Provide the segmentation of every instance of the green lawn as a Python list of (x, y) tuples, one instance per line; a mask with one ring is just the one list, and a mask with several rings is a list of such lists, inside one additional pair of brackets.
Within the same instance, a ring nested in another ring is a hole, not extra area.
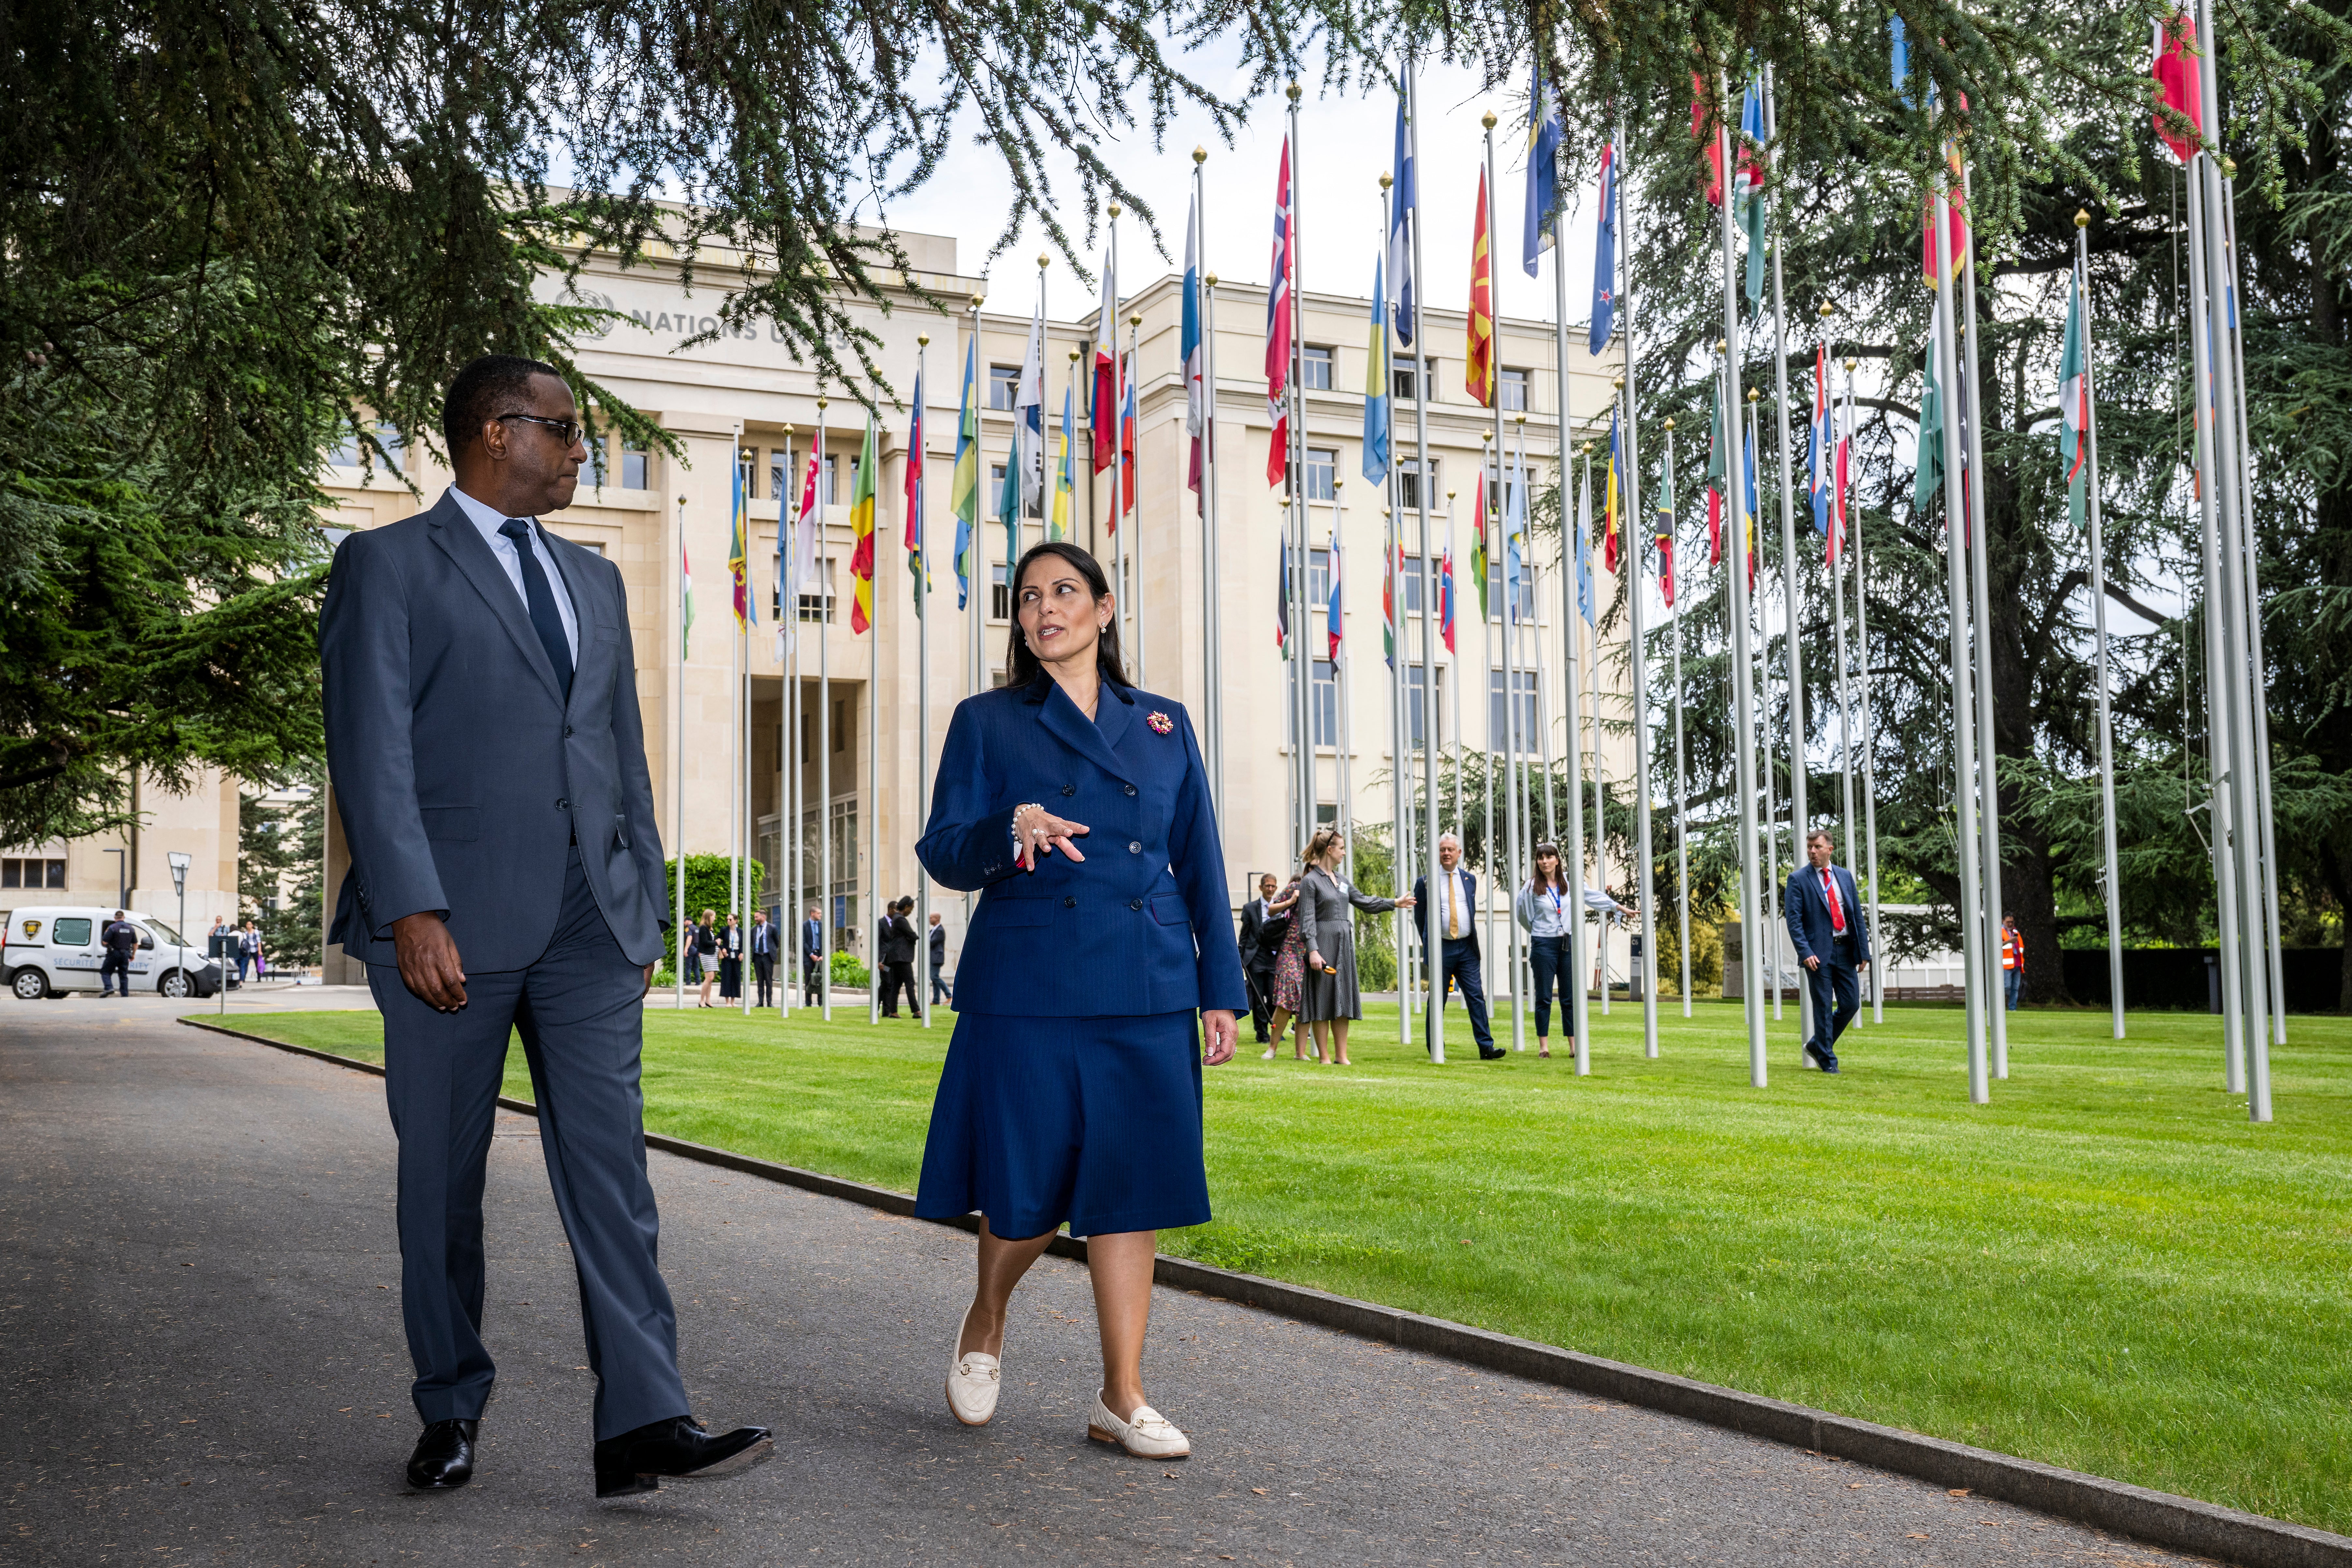
[[(1207, 1077), (1213, 1225), (1161, 1238), (1166, 1250), (2341, 1531), (2352, 1522), (2352, 1019), (2298, 1019), (2273, 1059), (2277, 1123), (2257, 1129), (2221, 1086), (2218, 1019), (2135, 1014), (2128, 1043), (2110, 1040), (2105, 1013), (2021, 1012), (2011, 1026), (2011, 1074), (1982, 1109), (1969, 1106), (1957, 1009), (1903, 1008), (1848, 1036), (1841, 1078), (1795, 1070), (1795, 1009), (1774, 1030), (1774, 1085), (1750, 1090), (1738, 1008), (1708, 1002), (1688, 1024), (1669, 1007), (1658, 1061), (1641, 1058), (1638, 1009), (1597, 1022), (1594, 1076), (1580, 1082), (1563, 1059), (1433, 1066), (1397, 1041), (1393, 1009), (1359, 1029), (1352, 1071), (1244, 1059)], [(911, 1191), (947, 1029), (866, 1025), (862, 1010), (836, 1024), (647, 1013), (647, 1124), (679, 1136)], [(239, 1018), (236, 1026), (356, 1056), (381, 1057), (376, 1015), (306, 1013)], [(509, 1092), (530, 1094), (519, 1050), (510, 1060)]]

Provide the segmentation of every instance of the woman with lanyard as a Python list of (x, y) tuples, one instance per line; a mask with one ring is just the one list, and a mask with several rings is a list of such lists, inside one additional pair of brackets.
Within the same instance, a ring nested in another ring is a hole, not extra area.
[[(1530, 957), (1534, 984), (1536, 1029), (1540, 1057), (1549, 1058), (1548, 1036), (1555, 982), (1560, 994), (1566, 1051), (1574, 1052), (1573, 1013), (1566, 996), (1568, 987), (1580, 983), (1574, 951), (1574, 934), (1582, 914), (1571, 919), (1565, 906), (1578, 896), (1565, 876), (1558, 846), (1539, 841), (1533, 850), (1535, 873), (1515, 896), (1514, 910), (1518, 923), (1531, 934)], [(1604, 915), (1633, 915), (1633, 908), (1618, 903), (1603, 890), (1582, 889), (1582, 906)]]
[(1114, 602), (1102, 568), (1078, 546), (1052, 540), (1029, 549), (1011, 576), (1015, 606), (1003, 686), (959, 703), (941, 752), (929, 821), (916, 852), (928, 873), (946, 888), (981, 893), (959, 965), (959, 1009), (928, 1133), (915, 1215), (936, 1219), (981, 1213), (975, 1292), (957, 1335), (944, 1391), (952, 1416), (964, 1426), (986, 1425), (998, 1404), (1010, 1294), (1063, 1223), (1087, 1240), (1104, 1374), (1087, 1417), (1088, 1437), (1156, 1460), (1189, 1455), (1189, 1438), (1146, 1401), (1140, 1375), (1160, 1228), (1196, 1226), (1211, 1219), (1203, 1154), (1201, 1071), (1232, 1060), (1246, 996), (1204, 763), (1183, 706), (1129, 685), (1119, 655)]

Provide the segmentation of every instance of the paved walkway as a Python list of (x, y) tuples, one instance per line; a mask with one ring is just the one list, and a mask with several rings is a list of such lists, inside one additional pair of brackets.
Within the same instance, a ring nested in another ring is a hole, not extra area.
[(1047, 1258), (1016, 1300), (1005, 1399), (993, 1427), (968, 1432), (947, 1416), (940, 1386), (971, 1265), (968, 1237), (655, 1154), (688, 1388), (706, 1420), (769, 1422), (780, 1432), (775, 1460), (736, 1480), (599, 1506), (588, 1476), (588, 1401), (572, 1276), (529, 1117), (501, 1117), (490, 1167), (490, 1341), (503, 1369), (474, 1485), (452, 1496), (408, 1495), (400, 1469), (415, 1430), (396, 1302), (390, 1137), (378, 1079), (176, 1025), (157, 1010), (0, 1000), (0, 1560), (24, 1564), (845, 1563), (2116, 1563), (2175, 1559), (2041, 1516), (1667, 1417), (1391, 1349), (1176, 1291), (1160, 1295), (1147, 1368), (1155, 1399), (1193, 1436), (1198, 1457), (1179, 1465), (1130, 1460), (1083, 1437), (1095, 1354), (1084, 1271)]

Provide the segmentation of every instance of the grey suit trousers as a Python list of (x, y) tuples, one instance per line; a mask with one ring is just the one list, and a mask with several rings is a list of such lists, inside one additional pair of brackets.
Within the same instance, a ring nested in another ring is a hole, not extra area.
[(576, 1268), (589, 1364), (597, 1379), (593, 1434), (600, 1440), (691, 1410), (677, 1370), (674, 1303), (657, 1266), (658, 1218), (646, 1167), (640, 1081), (643, 971), (625, 957), (595, 903), (575, 847), (570, 851), (560, 913), (545, 952), (526, 969), (467, 974), (467, 1006), (452, 1015), (438, 1012), (409, 992), (395, 967), (370, 965), (370, 986), (384, 1020), (387, 1104), (399, 1142), (397, 1220), (402, 1254), (404, 1319), (416, 1375), (411, 1396), (424, 1422), (480, 1417), (496, 1370), (481, 1337), (486, 1281), (482, 1222), (486, 1165), (510, 1031), (521, 1035), (533, 1084), (548, 1176)]

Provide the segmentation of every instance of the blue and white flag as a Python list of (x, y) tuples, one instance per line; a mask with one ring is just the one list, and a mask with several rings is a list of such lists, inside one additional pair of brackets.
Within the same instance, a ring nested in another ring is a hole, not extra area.
[(1393, 159), (1394, 183), (1391, 189), (1387, 275), (1391, 321), (1400, 345), (1412, 346), (1414, 306), (1409, 223), (1417, 222), (1416, 182), (1405, 96), (1402, 91), (1398, 98)]
[(1554, 247), (1558, 231), (1556, 215), (1558, 149), (1564, 137), (1564, 126), (1556, 105), (1549, 98), (1538, 63), (1531, 82), (1529, 107), (1529, 136), (1523, 234), (1523, 269), (1529, 277), (1538, 276), (1540, 252)]

